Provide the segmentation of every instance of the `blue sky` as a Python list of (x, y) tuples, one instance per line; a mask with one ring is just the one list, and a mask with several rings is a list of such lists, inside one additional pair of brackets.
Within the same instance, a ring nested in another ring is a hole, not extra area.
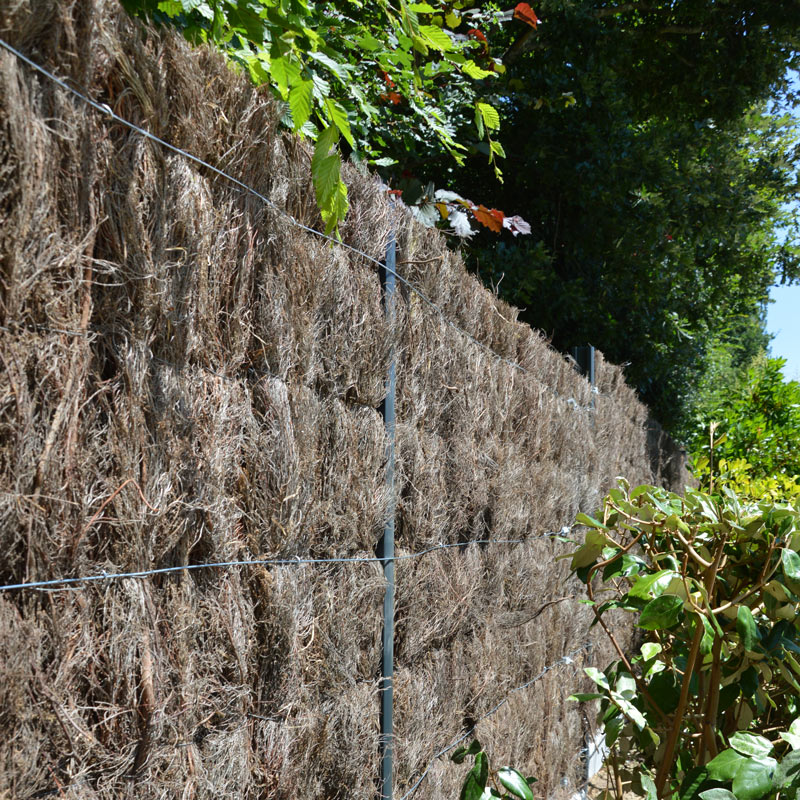
[[(770, 349), (772, 356), (784, 358), (788, 361), (784, 368), (784, 375), (787, 379), (800, 380), (800, 286), (774, 286), (769, 294), (774, 302), (768, 306), (767, 329), (774, 337)], [(792, 89), (797, 92), (800, 87), (800, 78), (796, 72), (791, 79)], [(796, 109), (786, 109), (797, 116), (800, 111)], [(795, 214), (800, 213), (800, 208), (796, 205), (794, 209)]]
[(775, 336), (770, 346), (771, 356), (786, 358), (787, 363), (784, 369), (784, 375), (787, 379), (800, 380), (800, 286), (776, 286), (771, 291), (771, 297), (775, 302), (770, 304), (768, 308), (767, 330)]

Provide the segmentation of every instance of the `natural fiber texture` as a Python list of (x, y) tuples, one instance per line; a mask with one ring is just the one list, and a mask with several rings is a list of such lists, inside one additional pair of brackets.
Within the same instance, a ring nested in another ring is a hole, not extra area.
[[(647, 450), (646, 414), (616, 368), (599, 359), (596, 395), (568, 362), (469, 275), (438, 234), (421, 228), (390, 202), (377, 181), (348, 167), (351, 212), (341, 231), (344, 241), (378, 259), (396, 231), (399, 271), (472, 336), (525, 370), (501, 362), (457, 332), (406, 286), (399, 290), (394, 329), (385, 319), (375, 264), (296, 228), (278, 211), (101, 115), (0, 50), (0, 583), (238, 559), (371, 556), (389, 510), (384, 476), (386, 437), (379, 412), (392, 348), (398, 356), (397, 550), (407, 554), (437, 543), (466, 543), (397, 565), (396, 785), (399, 798), (424, 770), (433, 755), (544, 668), (587, 642), (588, 610), (576, 603), (560, 541), (538, 538), (593, 508), (618, 473), (640, 482), (669, 462), (673, 484), (683, 478), (657, 435)], [(375, 563), (202, 570), (53, 591), (0, 592), (0, 797), (145, 798), (373, 798), (377, 782), (382, 571)], [(310, 149), (277, 131), (276, 105), (206, 51), (192, 51), (173, 34), (153, 32), (127, 19), (112, 0), (11, 0), (0, 7), (0, 36), (113, 111), (238, 177), (306, 225), (320, 226), (309, 175)], [(579, 666), (609, 657), (599, 645), (550, 671), (479, 724), (477, 733), (496, 759), (537, 775), (542, 798), (567, 793), (582, 780), (579, 753), (587, 723), (566, 696), (581, 683)], [(442, 759), (418, 788), (417, 798), (455, 797), (464, 770)], [(524, 545), (468, 545), (486, 539), (525, 538)]]

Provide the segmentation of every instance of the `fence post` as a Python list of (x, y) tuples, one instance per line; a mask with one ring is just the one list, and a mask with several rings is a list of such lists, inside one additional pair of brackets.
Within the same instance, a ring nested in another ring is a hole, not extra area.
[[(383, 560), (383, 567), (386, 584), (383, 609), (384, 617), (381, 678), (381, 728), (380, 741), (381, 761), (380, 800), (391, 800), (393, 792), (392, 777), (393, 755), (393, 694), (395, 585), (394, 544), (396, 507), (394, 485), (395, 455), (395, 407), (396, 373), (395, 349), (392, 343), (389, 358), (387, 393), (380, 410), (383, 417), (387, 436), (387, 451), (386, 482), (389, 494), (389, 505), (383, 534), (378, 545), (378, 557)], [(386, 250), (385, 265), (379, 269), (384, 298), (384, 306), (393, 336), (396, 252), (396, 242), (393, 232)]]
[(591, 345), (577, 346), (571, 348), (570, 353), (575, 361), (579, 372), (587, 378), (593, 387), (595, 384), (595, 348)]

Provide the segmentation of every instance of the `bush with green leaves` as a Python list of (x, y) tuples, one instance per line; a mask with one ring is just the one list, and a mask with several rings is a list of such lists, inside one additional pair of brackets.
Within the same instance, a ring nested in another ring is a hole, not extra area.
[(758, 487), (749, 488), (748, 483), (783, 476), (787, 481), (795, 482), (800, 474), (800, 383), (786, 380), (782, 373), (786, 361), (778, 358), (760, 358), (753, 363), (742, 378), (728, 386), (726, 392), (710, 399), (706, 407), (701, 410), (694, 436), (690, 444), (694, 458), (694, 470), (703, 485), (713, 489), (713, 483), (725, 482), (736, 490), (747, 492), (760, 491)]
[[(743, 500), (728, 487), (713, 495), (688, 488), (683, 496), (649, 485), (632, 489), (621, 479), (596, 516), (580, 515), (577, 521), (588, 528), (582, 545), (570, 555), (572, 571), (586, 584), (586, 600), (619, 655), (605, 670), (585, 669), (597, 689), (572, 696), (579, 701), (598, 700), (616, 786), (621, 795), (623, 766), (633, 760), (639, 764), (633, 787), (650, 798), (730, 800), (729, 791), (740, 800), (757, 800), (788, 791), (797, 794), (797, 760), (792, 749), (800, 742), (800, 553), (800, 510), (784, 502)], [(624, 652), (613, 633), (609, 615), (629, 614), (648, 639), (634, 658)]]
[(463, 763), (469, 755), (474, 758), (473, 765), (466, 775), (460, 795), (460, 800), (534, 800), (531, 786), (537, 779), (533, 777), (525, 777), (517, 770), (506, 765), (496, 770), (490, 768), (488, 755), (477, 740), (473, 740), (469, 745), (460, 747), (452, 754), (451, 759), (458, 764)]

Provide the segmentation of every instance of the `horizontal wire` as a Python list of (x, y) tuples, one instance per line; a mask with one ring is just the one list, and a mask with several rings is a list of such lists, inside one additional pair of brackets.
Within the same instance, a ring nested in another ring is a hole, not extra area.
[(402, 796), (399, 800), (407, 800), (417, 789), (432, 768), (437, 759), (451, 750), (474, 733), (479, 724), (497, 711), (508, 702), (513, 694), (525, 690), (541, 679), (550, 671), (559, 665), (573, 663), (573, 656), (591, 647), (591, 643), (587, 643), (565, 655), (545, 668), (533, 678), (525, 683), (509, 691), (505, 698), (478, 719), (472, 727), (464, 734), (452, 742), (433, 756), (425, 770), (408, 792)]
[(110, 573), (106, 572), (79, 577), (55, 579), (14, 584), (0, 585), (0, 591), (27, 589), (47, 590), (46, 587), (59, 586), (67, 586), (78, 583), (135, 578), (142, 578), (157, 575), (212, 568), (227, 568), (243, 566), (294, 566), (310, 564), (384, 563), (415, 559), (436, 551), (473, 545), (506, 544), (518, 544), (565, 535), (572, 529), (568, 525), (561, 530), (523, 539), (486, 539), (464, 542), (435, 545), (418, 552), (391, 557), (295, 558), (257, 559), (194, 564), (120, 573)]
[(593, 403), (585, 406), (579, 404), (572, 398), (565, 398), (556, 390), (540, 381), (531, 371), (520, 364), (500, 354), (449, 319), (444, 310), (414, 284), (380, 260), (346, 243), (302, 223), (287, 211), (281, 208), (263, 194), (247, 184), (189, 152), (165, 140), (120, 116), (107, 105), (98, 102), (71, 86), (0, 38), (0, 45), (20, 60), (84, 102), (105, 116), (169, 150), (209, 170), (238, 188), (262, 201), (265, 205), (286, 218), (296, 227), (362, 257), (386, 270), (430, 307), (438, 313), (443, 322), (496, 359), (529, 376), (558, 399), (566, 400), (574, 410), (594, 411)]

